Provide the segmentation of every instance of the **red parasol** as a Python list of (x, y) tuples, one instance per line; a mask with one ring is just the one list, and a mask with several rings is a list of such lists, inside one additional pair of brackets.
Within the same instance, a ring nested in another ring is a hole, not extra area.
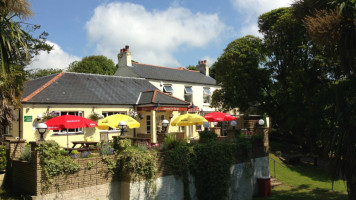
[(63, 115), (61, 116), (55, 117), (44, 122), (47, 126), (47, 129), (50, 130), (58, 130), (67, 129), (67, 147), (69, 146), (68, 131), (68, 129), (79, 128), (96, 127), (97, 125), (97, 123), (93, 121), (83, 117), (72, 115)]
[(214, 112), (204, 115), (204, 118), (208, 120), (209, 122), (213, 122), (228, 121), (236, 120), (236, 117), (232, 116), (232, 115), (220, 112)]

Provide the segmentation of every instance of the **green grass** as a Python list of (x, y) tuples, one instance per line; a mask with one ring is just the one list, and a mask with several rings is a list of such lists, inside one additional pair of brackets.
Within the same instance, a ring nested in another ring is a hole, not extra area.
[[(306, 164), (294, 165), (288, 165), (282, 164), (284, 167), (276, 163), (275, 167), (276, 169), (276, 178), (284, 184), (282, 186), (278, 186), (272, 189), (272, 195), (267, 199), (272, 200), (297, 200), (301, 199), (316, 200), (347, 200), (346, 184), (341, 180), (334, 182), (334, 188), (332, 191), (332, 183), (329, 175), (327, 171), (322, 169), (321, 168)], [(270, 159), (270, 173), (273, 177), (274, 169), (273, 160)], [(276, 160), (276, 162), (282, 163), (277, 157), (270, 153), (270, 157)], [(263, 199), (265, 198), (254, 198), (254, 200)]]

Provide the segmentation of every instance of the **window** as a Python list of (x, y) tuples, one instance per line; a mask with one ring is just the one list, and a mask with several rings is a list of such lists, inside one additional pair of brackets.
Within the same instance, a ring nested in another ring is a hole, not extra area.
[(173, 89), (171, 85), (164, 85), (163, 87), (163, 91), (166, 93), (172, 93), (173, 91)]
[[(66, 130), (68, 129), (57, 130), (53, 130), (53, 134), (59, 135), (63, 134), (67, 134), (67, 131), (72, 134), (79, 133), (83, 133), (83, 128), (76, 128), (74, 129), (70, 129)], [(83, 117), (83, 111), (53, 111), (54, 115), (58, 116), (67, 115), (72, 115), (79, 116)]]
[(210, 102), (210, 98), (211, 94), (210, 88), (204, 88), (203, 95), (203, 102), (207, 104), (211, 103)]
[(184, 96), (184, 100), (188, 102), (192, 102), (193, 91), (191, 86), (187, 86), (185, 87)]
[(146, 127), (148, 135), (150, 132), (151, 134), (151, 117), (152, 116), (148, 115), (146, 117)]
[(203, 125), (196, 125), (196, 131), (201, 131), (202, 129), (201, 130), (202, 126)]
[(102, 115), (105, 117), (116, 114), (122, 114), (126, 115), (126, 112), (122, 111), (118, 111), (110, 112), (104, 111), (106, 112), (102, 112)]

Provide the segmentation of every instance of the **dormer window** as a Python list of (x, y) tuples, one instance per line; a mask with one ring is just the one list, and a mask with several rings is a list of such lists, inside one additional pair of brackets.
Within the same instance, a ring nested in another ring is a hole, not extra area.
[(171, 94), (173, 91), (173, 89), (171, 85), (164, 85), (163, 88), (163, 92)]
[(193, 91), (191, 86), (185, 86), (184, 95), (184, 97), (185, 101), (190, 102), (192, 102)]
[(204, 88), (203, 93), (203, 102), (206, 104), (210, 104), (210, 100), (211, 94), (210, 88)]

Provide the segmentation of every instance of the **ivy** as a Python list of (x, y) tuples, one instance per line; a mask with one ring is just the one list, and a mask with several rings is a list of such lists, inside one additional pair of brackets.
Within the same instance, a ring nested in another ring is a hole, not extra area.
[(225, 199), (228, 195), (228, 189), (230, 185), (231, 178), (230, 169), (231, 165), (235, 162), (236, 145), (232, 143), (218, 142), (214, 142), (204, 143), (198, 144), (194, 146), (194, 157), (192, 157), (191, 166), (191, 170), (192, 174), (195, 178), (195, 185), (198, 199), (210, 200), (221, 199)]
[(6, 147), (2, 145), (0, 145), (0, 171), (2, 171), (6, 169), (6, 165), (7, 161), (6, 156)]
[(136, 147), (138, 146), (131, 146), (131, 140), (116, 140), (113, 145), (115, 150), (115, 157), (104, 157), (103, 162), (107, 164), (109, 170), (114, 173), (118, 175), (122, 178), (124, 174), (130, 175), (130, 181), (149, 180), (148, 188), (149, 190), (154, 191), (153, 187), (154, 187), (153, 181), (156, 176), (157, 170), (156, 164), (157, 156), (157, 151), (151, 149), (143, 148), (142, 146)]
[(72, 174), (79, 171), (81, 169), (80, 168), (79, 164), (75, 163), (70, 157), (62, 155), (61, 153), (59, 144), (55, 142), (44, 142), (46, 143), (39, 144), (39, 146), (35, 150), (39, 151), (40, 157), (40, 164), (42, 168), (42, 178), (41, 180), (43, 184), (42, 189), (42, 191), (47, 191), (50, 186), (53, 182), (53, 178), (61, 174)]
[[(221, 199), (226, 199), (228, 195), (229, 189), (231, 182), (231, 176), (230, 169), (232, 165), (238, 161), (245, 162), (250, 161), (252, 154), (251, 152), (252, 148), (250, 140), (242, 135), (237, 135), (234, 142), (220, 142), (216, 141), (216, 134), (212, 132), (201, 132), (200, 135), (201, 136), (199, 144), (189, 145), (191, 144), (181, 143), (167, 151), (167, 164), (176, 176), (182, 177), (184, 186), (184, 200), (191, 200), (189, 189), (189, 172), (194, 176), (196, 192), (198, 199), (210, 200)], [(256, 136), (255, 140), (260, 140), (261, 138)]]

